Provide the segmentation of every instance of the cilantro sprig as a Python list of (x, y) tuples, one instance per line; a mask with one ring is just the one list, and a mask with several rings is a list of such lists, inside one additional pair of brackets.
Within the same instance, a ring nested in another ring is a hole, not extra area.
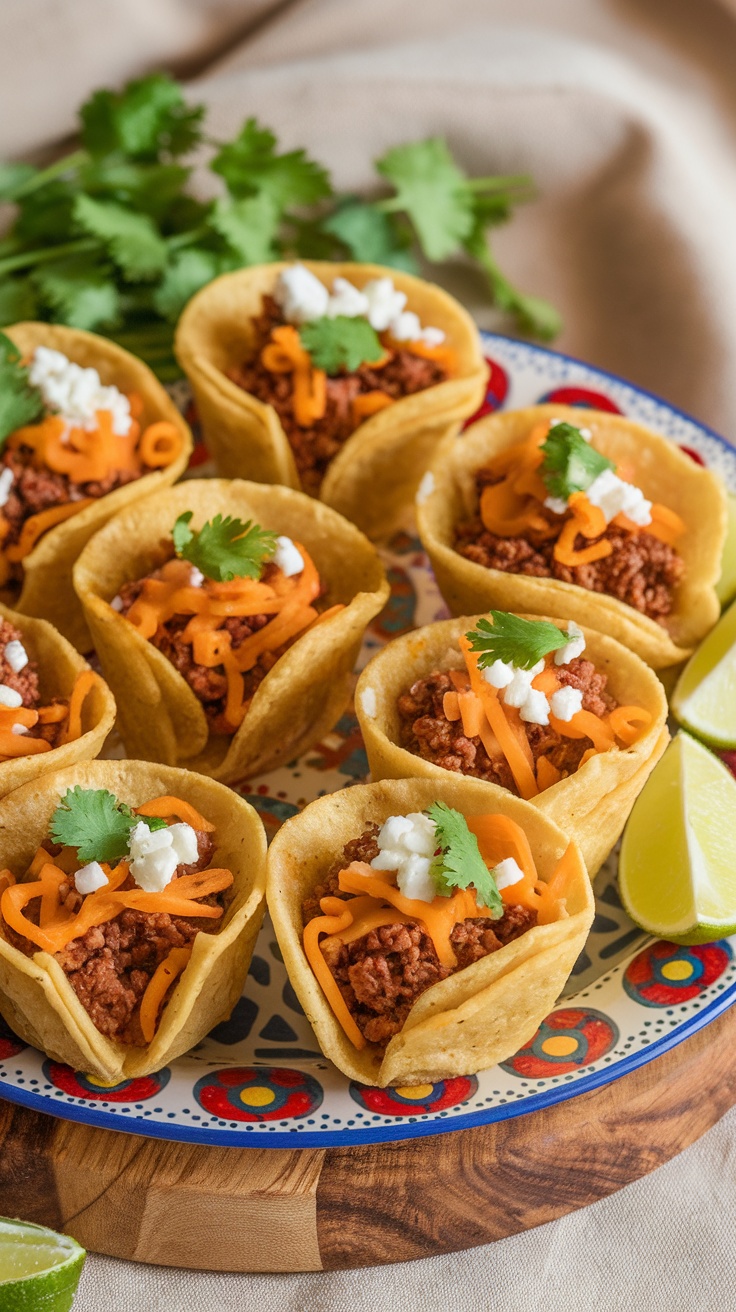
[(273, 555), (276, 549), (276, 534), (249, 520), (244, 523), (238, 518), (218, 514), (196, 531), (189, 527), (194, 512), (186, 511), (178, 517), (172, 530), (172, 538), (177, 556), (190, 562), (208, 578), (220, 582), (229, 581), (236, 577), (259, 579), (264, 565)]
[[(173, 326), (188, 299), (215, 276), (244, 266), (281, 258), (355, 259), (415, 271), (421, 258), (431, 263), (470, 256), (486, 279), (491, 300), (523, 331), (550, 338), (559, 329), (559, 318), (549, 305), (514, 288), (498, 267), (488, 240), (489, 229), (507, 220), (517, 204), (533, 198), (528, 177), (468, 177), (440, 137), (392, 147), (375, 164), (380, 194), (364, 198), (335, 192), (327, 170), (303, 149), (281, 151), (274, 132), (250, 116), (231, 141), (213, 142), (204, 129), (205, 106), (188, 103), (178, 82), (160, 73), (130, 82), (121, 91), (97, 90), (80, 109), (80, 147), (44, 169), (23, 163), (0, 164), (0, 200), (16, 206), (15, 218), (0, 244), (0, 324), (31, 317), (104, 332), (144, 358), (164, 380), (179, 373), (172, 352)], [(208, 164), (221, 193), (212, 200), (201, 200), (191, 191), (188, 158), (196, 149), (198, 163)]]
[(481, 668), (490, 667), (497, 659), (521, 669), (529, 670), (548, 653), (562, 648), (569, 640), (568, 635), (552, 623), (542, 620), (526, 620), (507, 612), (490, 610), (491, 623), (485, 618), (479, 619), (475, 629), (467, 633), (472, 652), (479, 653), (478, 663)]
[(343, 370), (350, 372), (357, 370), (363, 363), (374, 363), (382, 358), (384, 351), (376, 332), (367, 320), (361, 317), (338, 316), (324, 317), (302, 325), (299, 332), (301, 342), (310, 355), (315, 366), (332, 376)]
[(141, 820), (153, 831), (166, 827), (166, 821), (156, 817), (137, 816), (128, 805), (119, 801), (110, 791), (102, 789), (85, 789), (78, 785), (66, 792), (52, 816), (49, 831), (53, 842), (76, 849), (80, 862), (111, 862), (127, 856), (131, 831)]
[(503, 914), (503, 904), (495, 881), (480, 853), (476, 836), (471, 832), (463, 815), (442, 802), (434, 802), (427, 809), (427, 814), (434, 823), (438, 850), (430, 866), (430, 874), (440, 895), (450, 895), (454, 890), (474, 887), (478, 904), (487, 907), (494, 919)]
[(0, 331), (0, 446), (14, 430), (33, 422), (43, 414), (44, 404), (40, 390), (30, 384), (28, 371), (21, 363), (21, 354), (10, 338)]
[(541, 476), (550, 495), (567, 501), (574, 492), (587, 490), (598, 475), (607, 469), (615, 470), (615, 463), (595, 450), (585, 439), (578, 428), (565, 422), (559, 422), (551, 428), (542, 446), (543, 458)]

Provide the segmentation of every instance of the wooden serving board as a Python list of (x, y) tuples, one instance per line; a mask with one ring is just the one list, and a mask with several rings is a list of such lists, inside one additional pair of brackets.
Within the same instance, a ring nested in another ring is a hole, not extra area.
[(485, 1126), (393, 1143), (328, 1149), (269, 1149), (190, 1146), (86, 1127), (0, 1102), (0, 1211), (69, 1232), (90, 1251), (147, 1263), (223, 1271), (258, 1272), (325, 1270), (398, 1262), (476, 1246), (537, 1226), (602, 1198), (663, 1164), (703, 1134), (736, 1102), (736, 1006), (672, 1050), (621, 1079), (550, 1108)]

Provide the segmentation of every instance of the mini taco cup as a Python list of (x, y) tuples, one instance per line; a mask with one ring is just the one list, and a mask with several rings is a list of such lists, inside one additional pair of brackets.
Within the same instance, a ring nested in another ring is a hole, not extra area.
[[(607, 688), (620, 705), (635, 705), (649, 712), (651, 722), (633, 745), (595, 754), (570, 775), (539, 792), (529, 803), (557, 824), (578, 843), (592, 878), (616, 843), (635, 800), (668, 743), (667, 704), (660, 681), (638, 656), (610, 637), (584, 627), (585, 655), (607, 678)], [(482, 800), (489, 790), (495, 795), (497, 784), (468, 775), (459, 775), (401, 746), (401, 723), (396, 700), (417, 681), (434, 671), (464, 668), (458, 645), (460, 637), (477, 625), (478, 616), (436, 622), (395, 640), (372, 658), (360, 676), (355, 695), (355, 704), (373, 779), (424, 777), (440, 782), (450, 777), (459, 779), (468, 796)]]
[[(227, 782), (276, 767), (306, 750), (326, 733), (340, 716), (349, 697), (349, 681), (366, 626), (386, 602), (389, 587), (376, 551), (356, 528), (330, 509), (292, 490), (235, 480), (189, 480), (121, 513), (88, 543), (75, 568), (74, 578), (107, 680), (117, 692), (119, 729), (130, 754), (171, 764), (179, 763)], [(311, 626), (282, 654), (258, 687), (240, 728), (232, 735), (210, 735), (201, 701), (170, 661), (108, 604), (123, 584), (149, 573), (161, 540), (170, 536), (175, 519), (186, 510), (194, 511), (194, 529), (216, 514), (254, 520), (261, 526), (296, 538), (309, 552), (327, 590), (321, 602), (325, 610), (340, 604), (342, 609)]]
[(155, 1072), (197, 1044), (216, 1023), (228, 1016), (241, 993), (264, 911), (266, 837), (260, 820), (251, 806), (224, 786), (188, 772), (141, 762), (96, 761), (49, 774), (35, 784), (22, 787), (0, 801), (0, 865), (22, 878), (48, 827), (51, 816), (69, 787), (107, 789), (130, 806), (136, 807), (158, 796), (171, 795), (191, 804), (215, 826), (218, 841), (212, 862), (233, 872), (232, 895), (216, 933), (199, 933), (194, 940), (191, 956), (165, 1008), (152, 1041), (145, 1047), (134, 1047), (109, 1038), (97, 1029), (54, 956), (40, 950), (28, 958), (0, 934), (0, 1013), (22, 1039), (75, 1069), (110, 1083)]
[[(714, 587), (720, 574), (722, 548), (726, 530), (726, 496), (717, 477), (693, 461), (672, 442), (640, 424), (617, 415), (561, 406), (543, 405), (488, 416), (469, 428), (458, 443), (447, 441), (433, 464), (433, 489), (416, 508), (419, 534), (430, 558), (443, 596), (453, 614), (472, 614), (492, 607), (578, 621), (615, 638), (657, 670), (683, 661), (717, 620), (720, 608)], [(454, 547), (456, 525), (478, 508), (475, 474), (489, 459), (524, 440), (538, 422), (551, 418), (591, 429), (593, 445), (617, 464), (633, 470), (633, 480), (649, 500), (659, 502), (684, 520), (685, 531), (676, 546), (685, 566), (684, 576), (675, 589), (671, 612), (662, 624), (615, 597), (550, 577), (533, 577), (486, 567), (463, 557)]]
[(111, 341), (83, 330), (42, 323), (22, 322), (4, 330), (26, 358), (39, 346), (45, 346), (61, 352), (78, 365), (97, 369), (103, 385), (115, 384), (122, 392), (135, 393), (142, 400), (141, 429), (161, 419), (173, 423), (181, 437), (181, 451), (167, 466), (145, 474), (93, 501), (77, 513), (47, 530), (23, 561), (23, 575), (20, 594), (16, 595), (7, 588), (5, 599), (21, 613), (46, 619), (83, 653), (92, 646), (81, 608), (71, 582), (72, 567), (80, 552), (95, 532), (119, 510), (175, 482), (186, 469), (193, 445), (189, 427), (162, 386), (144, 363)]
[(0, 797), (48, 773), (85, 761), (93, 760), (99, 753), (115, 719), (115, 703), (109, 688), (99, 675), (94, 673), (72, 645), (44, 620), (27, 617), (0, 605), (0, 620), (7, 622), (19, 631), (28, 655), (38, 668), (40, 703), (45, 705), (59, 698), (69, 702), (76, 686), (75, 719), (68, 740), (41, 753), (0, 760)]
[[(453, 375), (437, 385), (401, 399), (362, 422), (330, 463), (318, 496), (373, 538), (388, 535), (414, 494), (420, 478), (438, 443), (475, 411), (482, 401), (487, 373), (478, 333), (468, 314), (455, 299), (430, 282), (378, 265), (305, 261), (305, 267), (329, 287), (337, 276), (360, 288), (371, 279), (390, 276), (396, 288), (408, 295), (407, 308), (444, 332), (457, 364)], [(290, 443), (274, 408), (246, 392), (227, 377), (227, 371), (240, 365), (253, 346), (252, 320), (259, 313), (263, 294), (271, 294), (285, 262), (247, 268), (218, 278), (192, 298), (179, 321), (176, 338), (176, 356), (192, 384), (205, 438), (221, 474), (302, 488)]]
[[(444, 778), (390, 780), (340, 791), (317, 800), (283, 826), (270, 846), (267, 870), (267, 901), (282, 954), (291, 981), (325, 1055), (350, 1078), (374, 1086), (417, 1084), (484, 1070), (514, 1053), (530, 1038), (554, 1004), (584, 944), (594, 913), (592, 890), (578, 849), (561, 829), (537, 809), (491, 784), (483, 795), (466, 791), (463, 780)], [(560, 895), (565, 904), (548, 923), (538, 923), (510, 943), (430, 986), (417, 998), (401, 1030), (391, 1038), (384, 1053), (373, 1044), (357, 1049), (337, 1020), (309, 964), (302, 943), (302, 904), (350, 840), (361, 834), (371, 823), (423, 810), (439, 800), (471, 817), (498, 813), (515, 821), (526, 833), (541, 881), (549, 882), (566, 852), (570, 863)]]

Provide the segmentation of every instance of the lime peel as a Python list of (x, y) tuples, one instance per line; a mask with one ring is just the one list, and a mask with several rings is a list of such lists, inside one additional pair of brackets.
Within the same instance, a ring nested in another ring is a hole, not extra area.
[(0, 1312), (69, 1312), (72, 1306), (86, 1254), (84, 1249), (71, 1237), (29, 1222), (0, 1217)]
[(678, 681), (671, 699), (671, 707), (678, 720), (692, 733), (715, 746), (728, 749), (736, 747), (736, 602), (723, 615), (688, 662)]

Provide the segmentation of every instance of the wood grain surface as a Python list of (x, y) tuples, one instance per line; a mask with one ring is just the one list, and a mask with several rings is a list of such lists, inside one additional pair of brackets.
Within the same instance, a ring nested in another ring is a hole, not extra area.
[(321, 1150), (215, 1148), (175, 1144), (68, 1123), (0, 1101), (0, 1211), (67, 1231), (89, 1250), (148, 1263), (225, 1271), (298, 1271), (345, 1268), (402, 1261), (480, 1245), (535, 1226), (597, 1201), (669, 1160), (712, 1126), (736, 1101), (736, 1007), (681, 1045), (619, 1081), (550, 1108), (492, 1125), (395, 1143)]

